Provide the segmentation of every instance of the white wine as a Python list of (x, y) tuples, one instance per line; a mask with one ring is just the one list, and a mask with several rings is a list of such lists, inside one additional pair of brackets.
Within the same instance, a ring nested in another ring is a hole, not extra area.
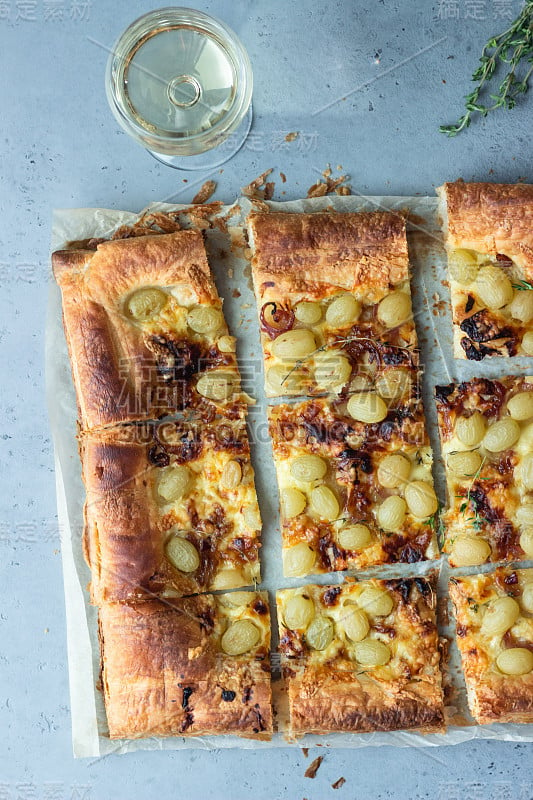
[[(182, 168), (194, 168), (194, 158), (215, 148), (244, 126), (244, 139), (251, 123), (252, 72), (246, 52), (234, 33), (221, 22), (193, 9), (167, 8), (149, 13), (130, 25), (118, 40), (109, 59), (106, 84), (110, 106), (122, 127), (161, 160)], [(242, 143), (232, 136), (233, 152), (225, 152), (218, 164), (230, 157)]]

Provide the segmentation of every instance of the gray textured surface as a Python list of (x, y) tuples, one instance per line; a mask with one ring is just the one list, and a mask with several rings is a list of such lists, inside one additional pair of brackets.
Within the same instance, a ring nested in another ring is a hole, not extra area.
[[(111, 4), (95, 0), (88, 6), (71, 0), (9, 0), (0, 3), (2, 143), (1, 151), (0, 312), (2, 454), (0, 510), (0, 726), (0, 798), (135, 799), (143, 797), (240, 798), (412, 798), (531, 798), (531, 746), (477, 742), (453, 748), (413, 751), (384, 748), (359, 751), (328, 751), (315, 781), (303, 778), (306, 762), (299, 750), (264, 753), (143, 753), (88, 762), (71, 760), (62, 581), (56, 529), (52, 455), (44, 406), (42, 359), (50, 214), (55, 206), (105, 206), (138, 210), (149, 200), (189, 201), (205, 175), (179, 173), (159, 165), (117, 129), (105, 103), (102, 80), (107, 53), (90, 39), (108, 46), (129, 21), (153, 6), (139, 2)], [(242, 185), (268, 166), (280, 169), (288, 176), (285, 186), (277, 179), (276, 199), (293, 199), (303, 194), (328, 162), (344, 166), (358, 192), (385, 194), (431, 193), (435, 184), (452, 178), (512, 180), (528, 176), (533, 98), (511, 113), (500, 113), (453, 141), (437, 133), (438, 122), (454, 120), (479, 48), (489, 34), (506, 25), (500, 14), (519, 10), (516, 1), (394, 2), (226, 2), (220, 1), (196, 5), (223, 18), (238, 31), (252, 58), (255, 77), (253, 138), (223, 169), (216, 198), (231, 200)], [(298, 130), (307, 135), (280, 148), (280, 133)], [(362, 85), (366, 85), (322, 113), (316, 110)], [(342, 774), (348, 782), (335, 793), (329, 785)], [(406, 60), (443, 37), (447, 38), (422, 54)]]

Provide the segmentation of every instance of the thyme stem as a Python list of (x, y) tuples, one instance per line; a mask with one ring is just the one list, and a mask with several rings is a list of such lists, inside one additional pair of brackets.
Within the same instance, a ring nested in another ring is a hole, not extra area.
[[(440, 126), (439, 131), (451, 137), (455, 136), (471, 124), (473, 114), (478, 113), (484, 118), (490, 112), (502, 107), (512, 109), (520, 95), (524, 94), (528, 91), (530, 79), (533, 73), (533, 0), (527, 0), (520, 14), (507, 30), (490, 39), (483, 47), (478, 67), (471, 77), (478, 84), (473, 91), (465, 97), (465, 114), (454, 124)], [(509, 65), (509, 69), (494, 95), (490, 93), (490, 83), (502, 64)], [(521, 79), (518, 71), (523, 63), (531, 64)], [(493, 102), (487, 104), (484, 100), (486, 93)]]

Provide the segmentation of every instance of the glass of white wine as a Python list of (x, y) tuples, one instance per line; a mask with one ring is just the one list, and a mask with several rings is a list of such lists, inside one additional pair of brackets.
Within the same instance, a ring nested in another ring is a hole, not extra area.
[(247, 137), (252, 121), (251, 101), (253, 80), (251, 65), (246, 51), (234, 32), (222, 22), (197, 10), (180, 7), (170, 7), (152, 11), (133, 22), (119, 37), (109, 57), (106, 74), (106, 91), (110, 106), (120, 125), (158, 160), (177, 169), (209, 169), (224, 163), (238, 151)]

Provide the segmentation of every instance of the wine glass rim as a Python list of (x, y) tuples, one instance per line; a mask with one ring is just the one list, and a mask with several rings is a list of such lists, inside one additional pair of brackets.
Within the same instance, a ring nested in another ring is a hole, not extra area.
[[(250, 106), (253, 84), (252, 68), (247, 52), (235, 32), (225, 23), (217, 18), (196, 9), (181, 7), (165, 7), (149, 11), (132, 22), (118, 37), (109, 55), (106, 71), (106, 91), (110, 107), (120, 125), (134, 137), (142, 140), (149, 136), (150, 141), (149, 150), (157, 149), (158, 144), (164, 148), (181, 143), (200, 151), (210, 149), (228, 136), (239, 126)], [(213, 39), (224, 51), (232, 65), (235, 77), (235, 96), (229, 108), (207, 131), (202, 131), (185, 136), (170, 131), (160, 134), (141, 124), (134, 118), (120, 94), (119, 88), (126, 69), (127, 62), (142, 43), (152, 36), (167, 29), (172, 29), (181, 26), (195, 29)]]

